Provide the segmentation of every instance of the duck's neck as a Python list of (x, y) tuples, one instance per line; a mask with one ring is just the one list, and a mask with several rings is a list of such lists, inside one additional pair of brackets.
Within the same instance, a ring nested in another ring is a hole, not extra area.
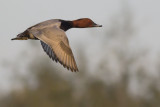
[(73, 24), (72, 21), (59, 20), (61, 21), (61, 25), (60, 28), (65, 31), (70, 30), (68, 29), (73, 28)]

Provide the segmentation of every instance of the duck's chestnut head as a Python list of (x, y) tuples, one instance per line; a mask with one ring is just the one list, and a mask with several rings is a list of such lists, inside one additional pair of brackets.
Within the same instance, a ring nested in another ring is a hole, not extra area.
[(82, 19), (78, 19), (71, 22), (73, 22), (73, 28), (81, 28), (94, 27), (102, 27), (102, 25), (99, 25), (93, 22), (91, 19), (87, 18), (80, 18)]

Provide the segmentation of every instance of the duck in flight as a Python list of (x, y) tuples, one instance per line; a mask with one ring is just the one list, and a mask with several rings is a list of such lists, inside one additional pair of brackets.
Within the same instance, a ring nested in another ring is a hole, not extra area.
[(71, 21), (58, 19), (53, 19), (45, 21), (30, 27), (27, 29), (22, 33), (18, 34), (16, 38), (10, 39), (13, 40), (25, 40), (29, 39), (40, 40), (43, 49), (52, 60), (58, 62), (63, 65), (63, 66), (69, 70), (69, 68), (72, 72), (74, 71), (78, 71), (78, 66), (77, 68), (76, 62), (73, 55), (68, 39), (65, 33), (65, 31), (69, 30), (71, 28), (81, 28), (98, 27), (102, 27), (102, 25), (99, 25), (93, 22), (91, 19), (87, 18), (82, 18), (80, 19), (75, 20)]

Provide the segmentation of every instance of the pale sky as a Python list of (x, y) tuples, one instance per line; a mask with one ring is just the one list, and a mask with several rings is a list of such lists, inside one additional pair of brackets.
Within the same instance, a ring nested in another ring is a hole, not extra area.
[[(141, 46), (144, 47), (149, 47), (154, 53), (159, 51), (160, 44), (159, 40), (160, 40), (160, 11), (159, 13), (160, 7), (160, 1), (156, 0), (0, 0), (0, 30), (1, 37), (0, 42), (0, 47), (1, 51), (0, 58), (0, 72), (0, 89), (6, 89), (7, 85), (6, 83), (10, 83), (9, 78), (13, 70), (9, 68), (5, 69), (1, 63), (6, 63), (3, 61), (10, 61), (10, 63), (15, 62), (16, 58), (18, 58), (19, 53), (30, 50), (28, 45), (28, 41), (11, 41), (10, 39), (14, 37), (19, 33), (24, 31), (27, 28), (35, 24), (45, 20), (52, 19), (57, 19), (72, 20), (85, 17), (89, 17), (90, 18), (97, 23), (103, 25), (103, 28), (99, 29), (94, 29), (95, 32), (101, 32), (98, 34), (105, 35), (105, 30), (108, 26), (107, 25), (112, 17), (114, 15), (118, 14), (125, 2), (123, 1), (127, 1), (130, 8), (133, 13), (134, 20), (134, 24), (136, 27), (137, 32), (136, 41), (137, 47)], [(90, 35), (93, 29), (73, 29), (69, 31), (68, 30), (67, 34), (70, 41), (70, 44), (73, 49), (74, 54), (76, 54), (75, 45), (87, 44), (88, 45), (92, 43), (92, 40)]]

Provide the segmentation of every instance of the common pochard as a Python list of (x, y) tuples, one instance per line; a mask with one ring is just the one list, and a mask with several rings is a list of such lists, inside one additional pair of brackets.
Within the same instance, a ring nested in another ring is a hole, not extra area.
[(43, 49), (52, 60), (58, 62), (63, 65), (63, 66), (69, 70), (69, 69), (72, 71), (78, 71), (78, 68), (71, 49), (69, 45), (68, 39), (65, 33), (65, 31), (69, 30), (71, 28), (81, 28), (98, 27), (102, 27), (102, 25), (99, 25), (93, 22), (91, 19), (87, 18), (83, 18), (75, 20), (71, 21), (58, 19), (53, 19), (45, 21), (28, 28), (22, 33), (18, 34), (16, 38), (10, 39), (13, 40), (25, 40), (29, 39), (40, 40)]

